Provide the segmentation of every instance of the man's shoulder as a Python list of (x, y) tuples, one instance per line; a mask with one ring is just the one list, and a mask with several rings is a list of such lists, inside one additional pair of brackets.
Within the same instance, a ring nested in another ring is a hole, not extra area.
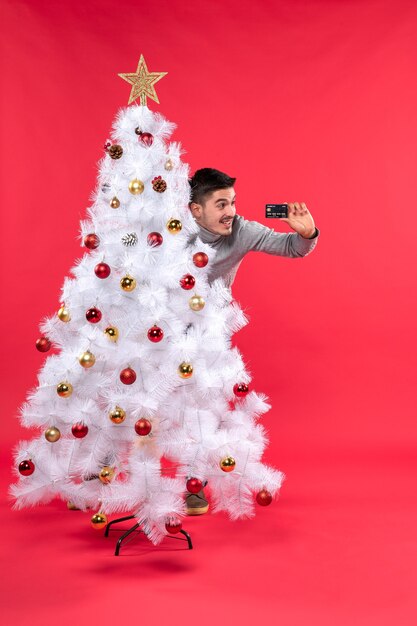
[(243, 215), (237, 214), (236, 213), (234, 220), (234, 227), (235, 225), (239, 228), (250, 228), (253, 226), (263, 226), (261, 223), (256, 221), (257, 220), (252, 220), (246, 219)]
[(260, 230), (265, 230), (269, 228), (254, 220), (247, 220), (244, 216), (236, 214), (233, 225), (233, 230), (236, 235), (240, 234), (240, 237), (251, 237)]
[(245, 219), (243, 215), (236, 214), (234, 218), (232, 236), (228, 244), (239, 249), (244, 253), (248, 252), (252, 247), (256, 239), (259, 235), (259, 229), (266, 229), (262, 225), (255, 221)]
[(233, 222), (233, 231), (238, 231), (245, 227), (245, 225), (247, 221), (242, 215), (236, 214), (235, 214)]
[(228, 236), (225, 236), (225, 240), (227, 240), (231, 243), (235, 241), (240, 239), (244, 234), (246, 221), (244, 217), (236, 213), (233, 219), (232, 233)]

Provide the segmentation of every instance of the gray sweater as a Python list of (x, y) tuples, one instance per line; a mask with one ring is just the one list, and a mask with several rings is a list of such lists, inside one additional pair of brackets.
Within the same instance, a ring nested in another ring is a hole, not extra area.
[(223, 277), (226, 286), (231, 287), (240, 264), (246, 254), (251, 251), (261, 251), (269, 254), (287, 257), (305, 257), (315, 248), (320, 232), (317, 227), (313, 237), (309, 239), (303, 237), (297, 233), (280, 233), (255, 221), (246, 220), (241, 216), (236, 214), (233, 220), (232, 231), (231, 235), (222, 235), (216, 234), (199, 225), (199, 237), (205, 243), (216, 249), (216, 255), (214, 259), (209, 265), (208, 279), (210, 283), (219, 277)]

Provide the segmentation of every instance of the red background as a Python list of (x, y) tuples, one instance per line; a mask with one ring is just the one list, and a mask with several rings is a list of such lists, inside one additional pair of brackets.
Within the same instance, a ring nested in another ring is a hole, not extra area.
[[(167, 540), (157, 549), (142, 540), (130, 544), (119, 559), (112, 556), (113, 546), (90, 528), (88, 515), (67, 511), (62, 501), (31, 511), (11, 512), (5, 497), (2, 506), (2, 529), (8, 560), (5, 604), (7, 623), (62, 624), (144, 620), (149, 624), (216, 623), (226, 620), (247, 625), (259, 620), (287, 625), (414, 624), (417, 617), (416, 586), (416, 405), (415, 401), (416, 307), (415, 274), (416, 206), (416, 3), (412, 1), (214, 1), (210, 2), (102, 0), (62, 2), (3, 0), (1, 132), (2, 395), (2, 457), (3, 495), (10, 481), (11, 449), (18, 439), (31, 436), (18, 425), (17, 410), (31, 387), (44, 357), (34, 350), (40, 318), (56, 310), (63, 278), (81, 252), (77, 238), (97, 173), (96, 165), (118, 108), (127, 104), (130, 88), (116, 73), (134, 71), (142, 52), (150, 70), (169, 72), (156, 86), (161, 104), (148, 103), (178, 125), (174, 138), (182, 143), (192, 170), (210, 165), (237, 177), (238, 214), (271, 225), (263, 216), (265, 202), (305, 201), (322, 233), (315, 251), (304, 259), (285, 259), (252, 252), (242, 264), (233, 287), (234, 295), (250, 317), (250, 324), (234, 337), (253, 375), (253, 388), (267, 394), (274, 408), (262, 418), (271, 438), (265, 458), (288, 475), (279, 500), (251, 521), (231, 523), (221, 514), (186, 521), (197, 548), (189, 554)], [(273, 223), (278, 230), (289, 231), (286, 223)]]

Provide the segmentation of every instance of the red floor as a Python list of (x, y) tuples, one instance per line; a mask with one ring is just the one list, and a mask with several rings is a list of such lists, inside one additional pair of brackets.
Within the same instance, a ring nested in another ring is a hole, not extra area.
[[(415, 494), (417, 462), (415, 455), (402, 449), (373, 453), (369, 450), (362, 455), (351, 450), (331, 454), (327, 449), (312, 454), (299, 450), (283, 456), (281, 466), (287, 475), (279, 500), (268, 508), (259, 509), (255, 520), (232, 523), (222, 514), (190, 518), (184, 526), (192, 536), (195, 548), (188, 552), (180, 541), (166, 540), (156, 548), (139, 536), (122, 550), (120, 558), (113, 556), (115, 537), (106, 540), (101, 533), (90, 528), (88, 514), (67, 511), (65, 504), (58, 502), (30, 511), (11, 512), (8, 504), (2, 504), (3, 553), (7, 558), (1, 590), (5, 612), (4, 624), (37, 626), (126, 623), (157, 624), (228, 624), (278, 623), (286, 626), (374, 624), (379, 626), (415, 624), (417, 619), (416, 581), (417, 548), (416, 543), (417, 513)], [(4, 454), (6, 467), (11, 460)]]

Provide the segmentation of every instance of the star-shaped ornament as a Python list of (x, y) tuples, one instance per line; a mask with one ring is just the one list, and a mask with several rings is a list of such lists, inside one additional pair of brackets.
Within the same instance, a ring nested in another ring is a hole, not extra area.
[(136, 73), (121, 73), (117, 75), (132, 85), (132, 87), (128, 103), (129, 105), (139, 97), (141, 105), (147, 106), (146, 100), (148, 97), (159, 103), (159, 100), (155, 90), (154, 84), (157, 82), (167, 74), (167, 72), (149, 72), (146, 63), (142, 54), (141, 54)]

